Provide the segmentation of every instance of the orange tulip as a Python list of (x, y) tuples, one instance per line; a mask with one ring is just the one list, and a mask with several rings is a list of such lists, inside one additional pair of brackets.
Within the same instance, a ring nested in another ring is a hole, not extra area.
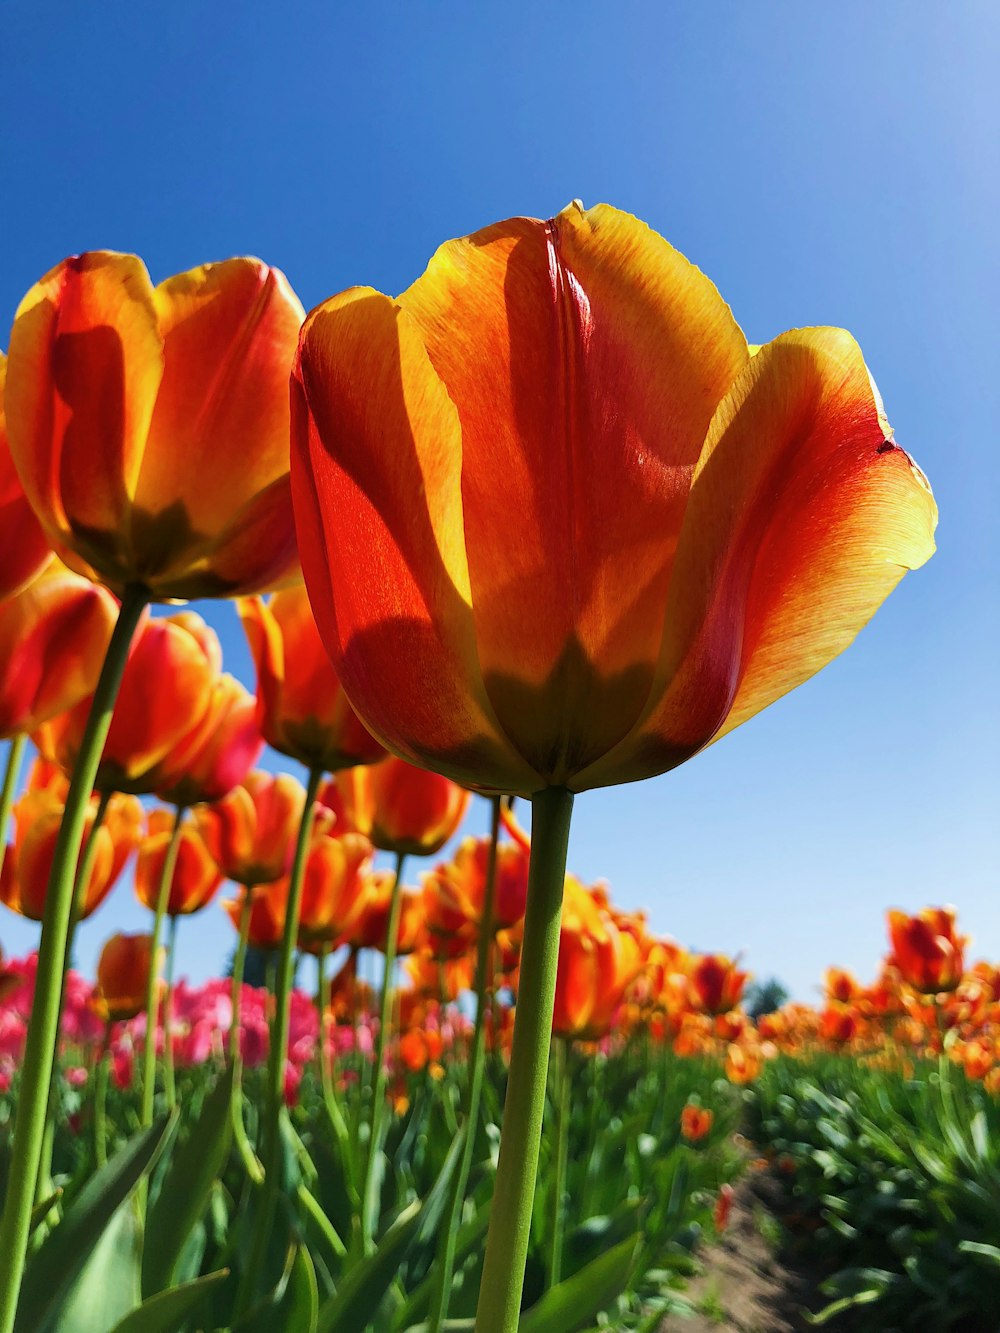
[(0, 602), (14, 595), (40, 574), (51, 558), (51, 548), (25, 495), (10, 453), (7, 437), (4, 403), (7, 357), (0, 353)]
[(395, 758), (390, 758), (373, 765), (337, 774), (325, 787), (319, 799), (337, 814), (339, 828), (363, 833), (380, 849), (404, 855), (430, 856), (437, 852), (457, 830), (468, 807), (470, 793), (449, 780)]
[[(251, 907), (247, 937), (249, 945), (255, 948), (268, 951), (278, 949), (282, 943), (287, 906), (288, 890), (287, 878), (272, 883), (262, 884), (244, 891), (251, 893)], [(239, 931), (243, 896), (238, 899), (225, 899), (222, 904), (234, 927)]]
[[(375, 871), (365, 878), (361, 908), (353, 924), (340, 941), (354, 948), (365, 948), (385, 951), (388, 935), (388, 922), (395, 875), (390, 871)], [(421, 945), (424, 922), (421, 896), (418, 892), (404, 888), (401, 892), (401, 902), (396, 954), (402, 956), (412, 953)]]
[[(216, 634), (197, 613), (186, 611), (174, 615), (146, 619), (133, 640), (95, 783), (98, 790), (129, 791), (139, 794), (152, 792), (160, 781), (160, 765), (193, 730), (199, 730), (210, 705), (221, 660), (221, 648)], [(68, 771), (75, 765), (92, 702), (88, 699), (39, 728), (34, 737), (41, 753)]]
[(618, 928), (593, 894), (570, 875), (567, 879), (563, 907), (552, 1030), (559, 1035), (590, 1040), (601, 1038), (609, 1032), (626, 990), (641, 969), (641, 957), (635, 939)]
[(227, 673), (216, 677), (208, 706), (201, 721), (163, 760), (158, 767), (157, 796), (171, 804), (184, 807), (219, 800), (244, 780), (263, 749), (264, 742), (257, 724), (255, 699), (238, 680)]
[(199, 807), (195, 812), (196, 824), (210, 854), (225, 877), (248, 886), (273, 883), (289, 872), (294, 851), (294, 842), (302, 815), (305, 793), (300, 783), (288, 774), (274, 775), (255, 769), (223, 799), (210, 806)]
[[(167, 899), (166, 914), (172, 917), (189, 914), (200, 910), (209, 903), (224, 881), (195, 824), (189, 821), (182, 826), (178, 846), (176, 863)], [(174, 812), (158, 807), (149, 813), (147, 833), (139, 848), (135, 870), (135, 890), (139, 901), (152, 912), (156, 910), (163, 865), (174, 827)]]
[(366, 838), (353, 832), (339, 836), (320, 825), (313, 833), (304, 871), (299, 928), (300, 938), (307, 948), (322, 944), (330, 945), (352, 929), (366, 907), (366, 888), (374, 850)]
[(383, 759), (385, 751), (359, 721), (345, 695), (321, 641), (304, 588), (297, 587), (276, 594), (267, 602), (258, 597), (241, 600), (240, 612), (257, 670), (258, 718), (265, 739), (275, 749), (300, 761), (310, 770), (335, 771)]
[(825, 1009), (820, 1017), (819, 1035), (823, 1041), (836, 1045), (842, 1045), (852, 1040), (858, 1030), (858, 1020), (852, 1010), (836, 1006), (830, 1006)]
[(762, 1063), (761, 1052), (754, 1046), (732, 1042), (727, 1048), (724, 1070), (726, 1076), (729, 1081), (739, 1085), (749, 1084), (759, 1075)]
[(688, 1103), (683, 1107), (681, 1115), (681, 1131), (683, 1136), (691, 1142), (697, 1142), (704, 1138), (711, 1130), (714, 1119), (714, 1115), (711, 1109), (701, 1107), (692, 1103)]
[[(470, 837), (463, 840), (450, 862), (441, 864), (423, 876), (431, 929), (440, 934), (461, 930), (463, 925), (478, 926), (483, 915), (491, 839)], [(497, 846), (497, 854), (492, 922), (494, 932), (512, 927), (523, 918), (527, 899), (528, 853), (519, 843), (500, 841)]]
[(88, 697), (94, 690), (117, 615), (117, 605), (110, 594), (67, 570), (56, 560), (15, 596), (0, 602), (0, 739), (29, 732)]
[(926, 480), (894, 441), (860, 350), (848, 333), (831, 327), (792, 331), (753, 352), (712, 283), (643, 223), (610, 207), (573, 204), (552, 220), (513, 218), (441, 247), (422, 276), (396, 300), (367, 288), (351, 288), (314, 309), (303, 326), (292, 383), (292, 480), (302, 567), (316, 619), (339, 678), (363, 721), (391, 751), (476, 787), (531, 794), (551, 784), (577, 790), (639, 779), (673, 768), (807, 679), (847, 647), (903, 575), (930, 557), (937, 512)]
[[(15, 841), (8, 847), (0, 875), (0, 901), (19, 914), (37, 921), (42, 921), (51, 867), (64, 810), (65, 782), (45, 787), (30, 786), (15, 807)], [(80, 896), (80, 919), (86, 918), (104, 901), (140, 840), (144, 816), (138, 800), (132, 796), (116, 795), (110, 799), (101, 827), (97, 831), (91, 870)], [(92, 799), (85, 822), (84, 847), (92, 829), (97, 810), (97, 801)]]
[(961, 982), (964, 966), (964, 949), (969, 939), (956, 934), (956, 910), (949, 908), (926, 908), (913, 917), (895, 908), (889, 911), (888, 920), (894, 962), (905, 982), (919, 992), (929, 994), (952, 990)]
[(738, 1004), (749, 974), (738, 970), (734, 961), (722, 955), (700, 955), (691, 960), (688, 984), (688, 1000), (695, 1008), (710, 1014), (726, 1013)]
[(29, 291), (18, 309), (10, 340), (7, 392), (9, 445), (26, 493), (52, 545), (71, 567), (121, 593), (128, 585), (141, 585), (157, 601), (248, 593), (272, 587), (295, 574), (297, 562), (288, 477), (288, 376), (303, 309), (282, 274), (254, 259), (241, 258), (203, 266), (153, 285), (137, 257), (99, 250), (64, 260)]
[(826, 971), (825, 990), (826, 998), (830, 1001), (842, 1004), (847, 1004), (860, 997), (862, 988), (851, 973), (842, 969), (830, 966)]
[(98, 962), (95, 992), (91, 1001), (92, 1007), (108, 1021), (129, 1020), (144, 1010), (152, 953), (152, 936), (148, 934), (130, 934), (118, 933), (106, 941)]
[(415, 952), (406, 959), (405, 970), (415, 994), (425, 997), (441, 998), (447, 1001), (455, 1001), (463, 992), (472, 991), (475, 987), (475, 957), (470, 953), (442, 959), (425, 952)]

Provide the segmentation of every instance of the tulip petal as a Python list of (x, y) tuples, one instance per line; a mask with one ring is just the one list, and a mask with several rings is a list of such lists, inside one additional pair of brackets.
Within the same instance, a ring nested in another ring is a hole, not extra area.
[(11, 335), (7, 411), (11, 450), (27, 494), (53, 542), (70, 545), (87, 560), (91, 540), (106, 552), (109, 543), (127, 544), (130, 508), (163, 369), (163, 349), (149, 276), (142, 262), (133, 256), (108, 252), (92, 252), (64, 260), (29, 291), (19, 307)]
[(661, 701), (617, 750), (578, 779), (580, 788), (649, 775), (671, 768), (811, 677), (848, 646), (907, 571), (924, 563), (932, 553), (936, 508), (925, 478), (893, 440), (877, 393), (856, 343), (844, 330), (821, 328), (787, 333), (759, 351), (717, 412), (695, 475), (672, 580), (658, 680), (651, 695)]
[(664, 240), (628, 214), (603, 206), (586, 211), (574, 204), (551, 222), (516, 218), (443, 246), (398, 304), (416, 322), (432, 361), (456, 407), (461, 426), (462, 504), (478, 648), (488, 691), (504, 729), (535, 767), (556, 783), (606, 750), (625, 734), (642, 711), (659, 653), (670, 570), (691, 476), (715, 408), (749, 358), (745, 339), (712, 283)]
[(372, 733), (396, 753), (433, 764), (440, 771), (460, 778), (482, 771), (503, 776), (511, 791), (533, 791), (543, 784), (501, 734), (482, 683), (476, 650), (463, 531), (460, 486), (461, 453), (456, 413), (409, 318), (388, 298), (369, 289), (354, 289), (331, 299), (311, 314), (304, 326), (292, 392), (293, 439), (292, 484), (302, 567), (320, 631), (349, 698)]
[(7, 436), (4, 403), (7, 357), (0, 353), (0, 601), (15, 595), (40, 572), (51, 557), (51, 548), (25, 494), (11, 456)]

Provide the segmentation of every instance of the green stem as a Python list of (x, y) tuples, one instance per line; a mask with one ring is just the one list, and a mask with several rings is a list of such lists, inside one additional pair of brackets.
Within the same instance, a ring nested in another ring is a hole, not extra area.
[(17, 782), (27, 737), (23, 732), (11, 737), (7, 758), (2, 788), (0, 788), (0, 870), (2, 870), (7, 845), (6, 830), (13, 804)]
[(533, 796), (532, 842), (527, 901), (513, 1042), (502, 1128), (501, 1145), (474, 1333), (517, 1333), (543, 1116), (560, 935), (561, 911), (573, 794), (562, 788), (546, 788)]
[(491, 841), (485, 881), (483, 906), (479, 929), (476, 977), (476, 1012), (463, 1114), (465, 1137), (459, 1169), (452, 1193), (449, 1217), (443, 1229), (439, 1257), (439, 1272), (428, 1323), (429, 1333), (440, 1333), (447, 1316), (451, 1293), (457, 1243), (478, 1128), (485, 1053), (485, 1021), (490, 982), (497, 852), (500, 827), (500, 797), (493, 797), (492, 803)]
[(231, 984), (231, 1021), (228, 1036), (228, 1057), (230, 1064), (235, 1065), (240, 1057), (240, 1037), (242, 992), (252, 904), (252, 893), (250, 887), (244, 886), (240, 912), (238, 941), (233, 963)]
[(186, 811), (185, 807), (177, 806), (174, 822), (162, 865), (155, 910), (146, 996), (146, 1036), (143, 1053), (141, 1125), (144, 1129), (152, 1124), (154, 1111), (156, 1072), (156, 1043), (159, 1021), (157, 988), (159, 979), (159, 953), (162, 935), (162, 928), (175, 871), (180, 846), (182, 826)]
[(555, 1168), (553, 1187), (553, 1210), (549, 1274), (549, 1286), (555, 1286), (561, 1281), (561, 1272), (565, 1215), (563, 1203), (567, 1165), (570, 1078), (568, 1069), (569, 1045), (567, 1039), (557, 1038), (555, 1045), (555, 1067), (557, 1110)]
[(94, 1142), (96, 1167), (101, 1168), (107, 1163), (106, 1098), (109, 1073), (111, 1021), (107, 1020), (105, 1028), (104, 1040), (99, 1055), (95, 1073), (94, 1096)]
[(372, 1216), (377, 1210), (369, 1205), (369, 1195), (373, 1187), (374, 1170), (381, 1139), (385, 1108), (387, 1076), (385, 1060), (391, 1022), (392, 986), (397, 954), (398, 935), (402, 897), (402, 879), (405, 855), (398, 852), (388, 920), (384, 955), (385, 963), (380, 1001), (380, 1013), (374, 1060), (374, 1075), (370, 1133), (366, 1151), (365, 1170), (361, 1197), (363, 1232), (362, 1239), (366, 1252), (372, 1248), (374, 1225), (377, 1219)]
[(166, 985), (163, 1000), (164, 1052), (164, 1073), (166, 1097), (168, 1110), (173, 1111), (176, 1106), (176, 1090), (173, 1039), (172, 1035), (174, 970), (177, 932), (179, 917), (173, 914), (169, 919), (166, 962)]
[(126, 590), (91, 705), (67, 797), (48, 882), (38, 960), (35, 990), (23, 1062), (6, 1197), (0, 1229), (0, 1249), (4, 1262), (4, 1279), (0, 1286), (0, 1333), (12, 1333), (29, 1235), (32, 1202), (45, 1127), (52, 1068), (59, 1027), (61, 987), (77, 865), (89, 800), (133, 637), (148, 599), (142, 588), (131, 587)]
[(314, 768), (309, 775), (290, 876), (284, 926), (275, 982), (274, 1005), (267, 1076), (264, 1147), (264, 1198), (257, 1212), (249, 1262), (237, 1300), (237, 1312), (243, 1311), (263, 1268), (268, 1239), (277, 1207), (281, 1153), (281, 1115), (284, 1102), (284, 1086), (290, 1015), (290, 999), (293, 975), (293, 957), (297, 938), (303, 885), (317, 794), (324, 771)]

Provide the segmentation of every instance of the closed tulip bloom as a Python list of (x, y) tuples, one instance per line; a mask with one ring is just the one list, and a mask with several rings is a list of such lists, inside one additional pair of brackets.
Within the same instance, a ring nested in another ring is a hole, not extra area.
[[(0, 901), (19, 914), (37, 921), (42, 921), (51, 866), (64, 809), (65, 790), (54, 784), (46, 787), (30, 787), (15, 806), (15, 840), (8, 848), (0, 876)], [(88, 917), (107, 897), (140, 839), (144, 820), (142, 807), (133, 796), (115, 795), (109, 801), (103, 822), (97, 833), (91, 870), (80, 896), (80, 918)], [(97, 802), (92, 799), (85, 823), (84, 844), (92, 829), (97, 809)]]
[(275, 594), (266, 603), (261, 597), (241, 600), (240, 612), (256, 667), (259, 721), (264, 737), (273, 748), (302, 762), (307, 768), (329, 772), (375, 762), (384, 757), (384, 749), (361, 724), (340, 685), (318, 633), (305, 589), (298, 586)]
[[(251, 907), (247, 939), (251, 947), (267, 951), (278, 949), (282, 942), (287, 907), (288, 889), (287, 878), (272, 883), (262, 884), (247, 890), (251, 895)], [(222, 904), (234, 927), (239, 931), (242, 906), (242, 899), (225, 899)]]
[(704, 1138), (711, 1130), (714, 1119), (714, 1115), (711, 1109), (688, 1103), (682, 1108), (681, 1117), (681, 1133), (690, 1142), (697, 1142)]
[(277, 775), (255, 770), (223, 799), (210, 806), (201, 806), (194, 812), (197, 826), (211, 855), (225, 877), (244, 885), (270, 884), (288, 874), (294, 851), (294, 842), (302, 815), (305, 793), (300, 783), (288, 774)]
[(306, 945), (330, 944), (351, 930), (365, 909), (367, 877), (371, 869), (373, 850), (371, 843), (361, 835), (353, 833), (340, 835), (321, 826), (312, 836), (304, 873), (300, 917), (300, 937)]
[(854, 976), (848, 971), (835, 967), (828, 967), (825, 974), (825, 996), (829, 1001), (841, 1004), (847, 1004), (860, 997), (862, 989)]
[(257, 724), (256, 702), (244, 685), (226, 672), (215, 679), (208, 706), (199, 725), (187, 734), (159, 765), (156, 792), (161, 799), (171, 804), (185, 807), (219, 800), (244, 780), (261, 753), (264, 743)]
[(255, 259), (241, 258), (205, 265), (153, 286), (142, 262), (135, 256), (99, 251), (67, 258), (31, 288), (17, 311), (9, 349), (7, 412), (10, 448), (25, 491), (52, 545), (73, 568), (121, 593), (128, 585), (141, 585), (157, 601), (255, 592), (279, 585), (298, 569), (288, 478), (288, 376), (303, 309), (282, 274)]
[(342, 827), (364, 834), (380, 849), (406, 855), (430, 856), (437, 852), (457, 830), (467, 809), (471, 794), (448, 779), (395, 758), (389, 758), (379, 763), (335, 776), (319, 799), (336, 813)]
[(937, 512), (926, 480), (894, 442), (860, 349), (842, 329), (820, 328), (788, 332), (754, 353), (711, 281), (642, 223), (612, 208), (572, 205), (549, 222), (517, 217), (441, 247), (420, 279), (395, 300), (368, 288), (352, 288), (318, 306), (304, 323), (292, 387), (292, 478), (302, 567), (316, 619), (340, 680), (365, 723), (391, 751), (474, 786), (524, 794), (557, 785), (576, 790), (643, 778), (671, 769), (814, 674), (848, 645), (906, 571), (929, 558)]
[[(395, 875), (391, 872), (374, 871), (366, 877), (361, 909), (341, 941), (355, 948), (367, 948), (385, 952), (388, 937), (388, 923)], [(416, 952), (423, 942), (425, 920), (420, 892), (404, 888), (401, 892), (401, 900), (396, 952), (398, 957)]]
[[(434, 948), (439, 951), (444, 941), (451, 941), (448, 953), (459, 954), (475, 942), (484, 911), (486, 884), (492, 839), (470, 837), (463, 840), (450, 862), (440, 864), (422, 877), (425, 909), (429, 933), (435, 937)], [(502, 841), (497, 846), (492, 923), (493, 933), (514, 926), (524, 915), (527, 896), (528, 851), (518, 843)]]
[(103, 947), (97, 966), (96, 984), (91, 1003), (94, 1009), (110, 1022), (130, 1019), (144, 1010), (152, 953), (152, 936), (148, 934), (128, 934), (120, 933), (111, 937)]
[(957, 987), (962, 978), (964, 967), (964, 950), (969, 938), (957, 934), (955, 908), (925, 908), (913, 917), (897, 909), (889, 910), (888, 919), (894, 962), (905, 982), (920, 993), (931, 994), (952, 990)]
[(118, 612), (116, 601), (108, 592), (73, 574), (56, 560), (16, 595), (0, 603), (0, 740), (31, 731), (89, 697), (95, 687)]
[(52, 551), (26, 496), (14, 466), (8, 445), (4, 405), (7, 357), (0, 353), (0, 601), (11, 597), (38, 575), (51, 558)]
[[(167, 916), (186, 915), (200, 910), (209, 903), (223, 882), (223, 877), (193, 822), (189, 820), (182, 826), (177, 851), (177, 858), (165, 909)], [(138, 850), (135, 872), (135, 890), (139, 901), (152, 912), (156, 910), (161, 874), (174, 826), (174, 812), (157, 807), (149, 813), (147, 831)]]
[[(95, 783), (98, 790), (129, 791), (138, 794), (152, 792), (159, 783), (159, 766), (194, 728), (199, 728), (211, 702), (214, 684), (221, 664), (221, 648), (216, 634), (197, 613), (186, 611), (174, 615), (146, 619), (133, 641)], [(67, 770), (73, 769), (91, 708), (89, 699), (39, 729), (34, 738), (41, 753)]]
[(591, 892), (571, 876), (567, 878), (564, 899), (552, 1031), (560, 1036), (593, 1040), (606, 1036), (610, 1030), (627, 988), (639, 973), (642, 965), (641, 955), (634, 937), (619, 930), (608, 914), (601, 909)]
[(688, 976), (688, 1000), (695, 1009), (712, 1015), (726, 1013), (738, 1004), (750, 974), (738, 969), (734, 960), (722, 955), (698, 955), (691, 959)]

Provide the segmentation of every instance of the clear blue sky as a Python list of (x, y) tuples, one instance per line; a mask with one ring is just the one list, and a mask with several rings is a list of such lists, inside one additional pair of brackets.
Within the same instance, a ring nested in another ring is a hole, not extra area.
[[(1000, 135), (1000, 11), (993, 1), (853, 0), (823, 7), (792, 2), (506, 3), (199, 4), (6, 5), (0, 75), (3, 191), (0, 320), (6, 328), (25, 289), (64, 254), (96, 246), (138, 251), (157, 279), (205, 260), (251, 251), (284, 268), (307, 308), (352, 282), (397, 292), (417, 276), (439, 241), (515, 213), (549, 216), (573, 197), (615, 203), (648, 220), (714, 278), (752, 342), (810, 322), (844, 325), (859, 338), (900, 441), (928, 471), (940, 504), (939, 554), (906, 580), (848, 654), (809, 684), (673, 775), (579, 798), (570, 861), (581, 875), (607, 878), (622, 905), (648, 907), (654, 926), (700, 948), (741, 951), (758, 976), (777, 975), (805, 999), (833, 960), (870, 977), (884, 943), (883, 909), (953, 901), (979, 952), (1000, 959), (998, 502)], [(181, 970), (202, 977), (218, 966), (232, 943), (229, 923), (216, 908), (183, 930)], [(105, 935), (144, 921), (124, 885), (82, 931), (80, 961), (89, 968)], [(222, 634), (230, 669), (252, 680), (235, 614), (224, 605), (203, 609)], [(3, 915), (0, 942), (14, 953), (31, 945), (37, 929)]]

